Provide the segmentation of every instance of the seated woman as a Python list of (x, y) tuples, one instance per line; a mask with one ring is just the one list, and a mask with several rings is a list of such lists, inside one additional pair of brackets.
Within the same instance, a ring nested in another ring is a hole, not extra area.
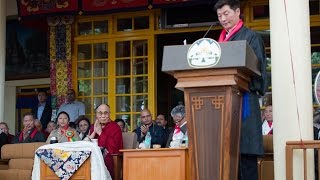
[(78, 132), (79, 130), (79, 136), (81, 140), (84, 140), (87, 136), (89, 133), (90, 129), (91, 125), (90, 127), (90, 122), (88, 118), (84, 116), (80, 116), (77, 120), (76, 123), (77, 121)]
[(59, 113), (58, 116), (57, 120), (59, 128), (52, 131), (47, 139), (47, 141), (45, 142), (49, 143), (51, 138), (54, 137), (56, 137), (58, 142), (69, 142), (76, 141), (80, 140), (79, 136), (75, 129), (70, 127), (69, 126), (70, 116), (69, 118), (69, 114), (63, 111)]

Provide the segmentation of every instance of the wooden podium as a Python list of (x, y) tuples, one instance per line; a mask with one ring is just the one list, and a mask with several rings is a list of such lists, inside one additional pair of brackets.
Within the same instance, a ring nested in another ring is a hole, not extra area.
[(245, 41), (231, 41), (233, 42), (220, 43), (221, 51), (221, 58), (216, 66), (209, 68), (194, 68), (189, 66), (187, 60), (187, 53), (190, 45), (172, 46), (165, 46), (164, 50), (162, 70), (174, 76), (177, 80), (176, 88), (184, 90), (187, 124), (189, 140), (189, 162), (191, 169), (189, 172), (190, 179), (195, 180), (211, 179), (212, 180), (234, 180), (238, 179), (238, 161), (241, 123), (242, 96), (242, 92), (249, 90), (250, 77), (260, 75), (258, 60), (253, 51)]
[(187, 155), (187, 148), (159, 148), (157, 149), (125, 149), (120, 151), (123, 152), (123, 160), (124, 164), (123, 169), (123, 180), (151, 180), (155, 179), (164, 180), (187, 180), (186, 175), (187, 165), (186, 161)]

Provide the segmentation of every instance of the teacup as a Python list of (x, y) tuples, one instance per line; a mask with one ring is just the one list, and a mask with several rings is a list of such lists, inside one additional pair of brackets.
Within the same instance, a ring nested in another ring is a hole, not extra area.
[(161, 145), (159, 144), (153, 144), (153, 149), (161, 148)]

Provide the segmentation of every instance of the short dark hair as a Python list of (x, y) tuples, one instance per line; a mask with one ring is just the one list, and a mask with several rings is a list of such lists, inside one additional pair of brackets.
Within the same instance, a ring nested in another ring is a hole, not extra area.
[(167, 117), (168, 119), (167, 115), (163, 114), (165, 113), (160, 113), (156, 116), (159, 117), (157, 116), (161, 115), (165, 118), (163, 119), (168, 122), (168, 121)]
[(61, 111), (57, 116), (57, 121), (58, 119), (61, 114), (65, 114), (67, 116), (69, 123), (70, 121), (70, 117), (68, 113), (64, 111)]
[(31, 116), (34, 120), (35, 118), (34, 114), (30, 113), (32, 112), (26, 112), (28, 113), (23, 114), (23, 118), (27, 116)]
[(226, 5), (229, 5), (231, 9), (236, 10), (238, 8), (240, 8), (240, 4), (239, 0), (218, 0), (214, 7), (215, 10), (219, 9)]
[(40, 95), (38, 94), (43, 93), (47, 96), (48, 96), (47, 91), (43, 90), (38, 90), (37, 94)]
[(90, 123), (91, 125), (89, 118), (85, 117), (87, 116), (82, 115), (78, 117), (76, 121), (75, 121), (77, 126), (79, 127), (79, 123), (82, 121), (86, 121), (90, 127)]
[(6, 125), (7, 130), (8, 128), (8, 127), (7, 123), (3, 122), (0, 122), (0, 126), (2, 123), (5, 127)]
[(123, 119), (116, 119), (115, 122), (122, 122), (125, 126), (125, 123)]

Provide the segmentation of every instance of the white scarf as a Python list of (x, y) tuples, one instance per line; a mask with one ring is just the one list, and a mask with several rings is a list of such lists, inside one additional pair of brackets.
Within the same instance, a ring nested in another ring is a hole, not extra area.
[[(39, 149), (58, 149), (66, 151), (91, 151), (91, 179), (94, 180), (112, 180), (112, 179), (104, 163), (104, 159), (103, 159), (101, 151), (99, 147), (95, 145), (91, 142), (83, 141), (77, 141), (75, 142), (71, 142), (59, 143), (44, 145), (38, 148)], [(32, 180), (39, 180), (40, 178), (40, 158), (36, 155), (35, 154), (34, 161), (34, 162), (32, 174)]]
[(270, 130), (271, 132), (273, 128), (273, 123), (271, 124), (271, 128), (269, 125), (267, 120), (264, 120), (262, 126), (262, 134), (265, 135), (269, 134)]

